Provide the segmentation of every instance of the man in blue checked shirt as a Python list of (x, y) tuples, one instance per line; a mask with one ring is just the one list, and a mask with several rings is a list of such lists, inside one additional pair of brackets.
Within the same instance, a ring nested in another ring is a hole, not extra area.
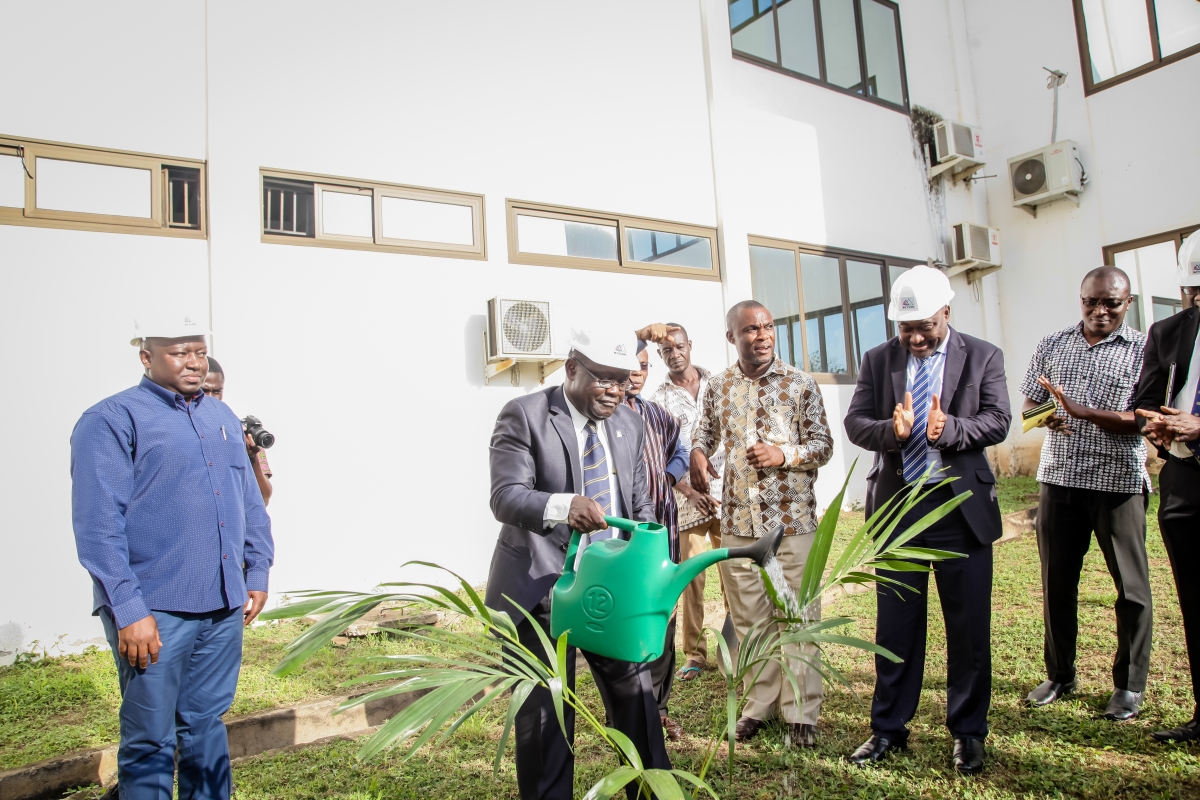
[(72, 433), (73, 524), (79, 557), (94, 581), (94, 613), (99, 614), (117, 663), (122, 697), (117, 781), (122, 800), (171, 800), (177, 759), (179, 799), (228, 798), (232, 789), (227, 737), (221, 717), (232, 705), (242, 652), (242, 631), (265, 607), (273, 549), (270, 524), (246, 451), (240, 421), (228, 406), (200, 389), (208, 371), (206, 331), (190, 317), (179, 315), (138, 325), (134, 340), (146, 373), (138, 385), (102, 401), (85, 412)]

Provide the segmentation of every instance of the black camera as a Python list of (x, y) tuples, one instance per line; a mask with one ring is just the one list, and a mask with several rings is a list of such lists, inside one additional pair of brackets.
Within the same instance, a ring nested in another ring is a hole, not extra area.
[(248, 435), (256, 446), (265, 449), (272, 447), (275, 441), (275, 436), (264, 428), (261, 422), (257, 417), (252, 416), (248, 416), (241, 420), (244, 432)]

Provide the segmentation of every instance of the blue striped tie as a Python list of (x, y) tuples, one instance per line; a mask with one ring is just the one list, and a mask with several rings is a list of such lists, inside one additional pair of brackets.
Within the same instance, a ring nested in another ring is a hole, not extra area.
[[(1200, 457), (1200, 439), (1185, 443), (1192, 452), (1193, 456)], [(1200, 386), (1198, 386), (1196, 395), (1193, 402), (1192, 411), (1192, 415), (1200, 415)]]
[[(590, 419), (585, 425), (584, 429), (586, 436), (583, 455), (581, 459), (584, 485), (583, 492), (585, 496), (594, 500), (600, 505), (606, 515), (611, 515), (612, 502), (610, 476), (611, 469), (608, 464), (605, 449), (599, 437), (596, 422)], [(613, 529), (591, 533), (590, 541), (596, 541), (611, 538), (614, 534)]]
[(933, 361), (940, 354), (935, 353), (921, 361), (914, 378), (912, 388), (914, 419), (910, 435), (902, 448), (903, 471), (904, 480), (908, 483), (913, 483), (923, 475), (927, 468), (927, 456), (928, 452), (927, 431), (928, 416), (931, 404), (932, 392)]

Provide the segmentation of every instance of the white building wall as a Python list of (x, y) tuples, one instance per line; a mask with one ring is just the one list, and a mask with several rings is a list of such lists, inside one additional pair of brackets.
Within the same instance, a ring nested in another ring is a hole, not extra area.
[[(136, 351), (128, 345), (135, 310), (157, 298), (193, 298), (195, 308), (207, 314), (207, 245), (205, 241), (0, 225), (0, 344), (7, 381), (0, 395), (0, 416), (7, 421), (3, 438), (6, 457), (0, 463), (0, 499), (5, 509), (0, 560), (0, 652), (28, 648), (34, 639), (46, 647), (62, 636), (67, 647), (103, 640), (100, 625), (91, 614), (91, 581), (78, 563), (71, 525), (69, 436), (80, 414), (96, 402), (135, 383), (140, 375)], [(97, 3), (0, 4), (0, 73), (7, 75), (0, 103), (0, 134), (195, 158), (204, 158), (204, 36), (202, 3), (128, 3), (120, 15)], [(175, 58), (170, 70), (158, 68), (150, 50), (168, 32)]]
[[(6, 85), (0, 134), (208, 159), (210, 241), (0, 226), (0, 342), (12, 388), (0, 396), (10, 458), (0, 473), (0, 495), (9, 511), (0, 577), (0, 652), (65, 635), (66, 646), (81, 646), (101, 635), (71, 534), (68, 437), (82, 409), (138, 380), (136, 354), (126, 343), (134, 312), (163, 301), (212, 308), (213, 350), (228, 373), (227, 399), (237, 412), (257, 414), (276, 435), (274, 520), (277, 549), (272, 591), (325, 586), (364, 588), (395, 577), (410, 558), (442, 562), (475, 582), (484, 579), (497, 526), (488, 508), (487, 444), (496, 413), (509, 398), (539, 389), (533, 369), (513, 388), (505, 374), (484, 386), (481, 335), (487, 299), (498, 294), (554, 301), (560, 333), (598, 313), (633, 328), (651, 321), (678, 321), (692, 333), (697, 363), (718, 371), (734, 358), (724, 341), (723, 310), (751, 294), (747, 236), (758, 235), (921, 260), (941, 257), (948, 225), (965, 220), (1002, 228), (1005, 267), (977, 288), (955, 277), (954, 325), (1004, 346), (1013, 391), (1038, 337), (1077, 318), (1074, 289), (1106, 245), (1199, 222), (1197, 204), (1187, 193), (1200, 167), (1188, 150), (1189, 111), (1178, 100), (1200, 75), (1200, 59), (1190, 59), (1084, 99), (1069, 5), (951, 0), (901, 3), (910, 101), (983, 129), (992, 179), (930, 192), (906, 115), (732, 58), (724, 0), (622, 0), (601, 4), (467, 2), (450, 7), (382, 2), (264, 4), (193, 0), (173, 4), (124, 3), (120, 12), (86, 3), (43, 3), (0, 11), (22, 24), (0, 26), (0, 67), (23, 78)], [(260, 242), (259, 169), (266, 167), (482, 193), (486, 198), (488, 260), (478, 261), (271, 244)], [(507, 264), (506, 197), (719, 227), (724, 283)], [(1060, 137), (1078, 140), (1091, 178), (1080, 208), (1060, 203), (1032, 218), (1010, 206), (1006, 159), (1048, 142), (1050, 103), (1042, 65), (1071, 72), (1061, 98)], [(853, 387), (822, 385), (836, 451), (818, 484), (818, 501), (829, 503), (854, 458), (863, 456), (847, 501), (861, 501), (869, 457), (848, 444), (841, 424)], [(169, 70), (148, 55), (165, 45), (171, 53)], [(651, 386), (666, 376), (654, 357)]]
[[(1001, 228), (1005, 266), (997, 275), (1010, 392), (1015, 410), (1023, 400), (1017, 390), (1039, 338), (1079, 321), (1078, 288), (1083, 275), (1103, 262), (1102, 247), (1200, 223), (1200, 203), (1193, 189), (1200, 180), (1200, 167), (1194, 133), (1200, 123), (1200, 109), (1182, 99), (1200, 79), (1200, 58), (1187, 58), (1085, 98), (1072, 4), (1017, 0), (1005, 3), (964, 0), (975, 88), (988, 158), (986, 171), (1001, 176), (986, 182), (992, 226)], [(1089, 178), (1078, 207), (1067, 201), (1039, 208), (1037, 219), (1011, 205), (1011, 184), (1007, 177), (1007, 159), (1050, 143), (1053, 98), (1043, 66), (1069, 73), (1059, 97), (1058, 139), (1076, 140)], [(1041, 432), (1022, 435), (1016, 427), (1008, 442), (1016, 449), (1011, 469), (1036, 467)], [(1172, 282), (1172, 274), (1155, 276), (1155, 285)]]

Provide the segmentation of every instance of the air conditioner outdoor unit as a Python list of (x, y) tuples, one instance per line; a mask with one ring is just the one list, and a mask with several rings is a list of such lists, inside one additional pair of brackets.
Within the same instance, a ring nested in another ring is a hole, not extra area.
[(940, 164), (955, 158), (963, 158), (982, 163), (982, 146), (980, 133), (968, 125), (947, 121), (935, 123), (934, 132), (936, 155), (936, 161)]
[(531, 362), (539, 364), (541, 380), (560, 366), (564, 360), (563, 356), (556, 353), (550, 303), (546, 301), (497, 297), (488, 301), (487, 323), (484, 332), (485, 357), (484, 376), (486, 381), (503, 371), (513, 368), (512, 381), (515, 386), (520, 382), (519, 364)]
[(1079, 205), (1078, 196), (1082, 188), (1083, 172), (1076, 142), (1064, 140), (1042, 148), (1009, 159), (1008, 164), (1014, 206), (1027, 210), (1036, 217), (1036, 207), (1059, 200), (1068, 199)]
[(993, 271), (1001, 265), (1000, 235), (999, 230), (969, 223), (961, 223), (953, 226), (951, 243), (953, 258), (953, 265), (946, 274), (951, 275), (982, 270)]
[(950, 173), (954, 181), (968, 177), (984, 165), (982, 138), (978, 129), (958, 122), (944, 121), (934, 124), (935, 163), (930, 172), (931, 178), (946, 172)]
[(497, 297), (488, 301), (488, 362), (508, 359), (527, 361), (540, 361), (553, 358), (551, 313), (549, 302), (541, 301), (508, 299)]

